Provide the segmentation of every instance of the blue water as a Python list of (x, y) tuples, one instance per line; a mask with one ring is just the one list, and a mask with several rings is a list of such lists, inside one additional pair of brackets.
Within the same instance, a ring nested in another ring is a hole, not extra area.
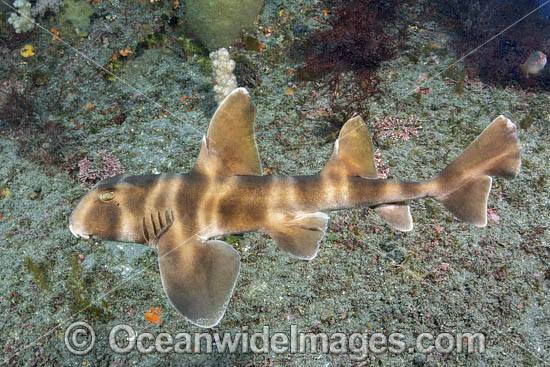
[(539, 9), (540, 14), (544, 17), (548, 19), (550, 19), (550, 1), (548, 0), (537, 0), (537, 2), (539, 6), (545, 4), (542, 8)]

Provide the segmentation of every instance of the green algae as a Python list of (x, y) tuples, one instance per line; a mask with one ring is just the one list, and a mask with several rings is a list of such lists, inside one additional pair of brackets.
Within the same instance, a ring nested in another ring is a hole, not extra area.
[(463, 70), (460, 74), (456, 82), (455, 87), (455, 92), (460, 95), (464, 93), (465, 85), (465, 80), (467, 76), (467, 71), (465, 70)]
[(117, 57), (112, 58), (104, 67), (107, 72), (103, 74), (103, 76), (106, 81), (113, 82), (117, 81), (118, 75), (121, 67), (123, 66), (124, 62), (124, 58), (117, 55)]
[(538, 114), (536, 111), (531, 111), (523, 118), (519, 121), (519, 124), (518, 124), (521, 129), (526, 129), (530, 128), (533, 122), (533, 121)]
[(89, 1), (81, 0), (64, 0), (63, 4), (64, 4), (59, 15), (55, 19), (57, 29), (64, 37), (75, 38), (87, 36), (90, 30), (90, 17), (94, 13)]
[(69, 297), (70, 301), (69, 306), (72, 312), (79, 314), (84, 313), (96, 319), (104, 321), (114, 318), (112, 314), (109, 310), (109, 304), (103, 299), (101, 299), (101, 306), (96, 306), (90, 298), (89, 298), (87, 290), (89, 282), (84, 276), (84, 272), (79, 260), (79, 255), (77, 252), (73, 257), (71, 263), (71, 272), (67, 284), (67, 288), (70, 292), (71, 296)]
[(43, 264), (38, 264), (32, 261), (31, 257), (27, 256), (24, 260), (28, 271), (32, 276), (36, 283), (41, 289), (45, 290), (49, 290), (50, 287), (46, 276)]

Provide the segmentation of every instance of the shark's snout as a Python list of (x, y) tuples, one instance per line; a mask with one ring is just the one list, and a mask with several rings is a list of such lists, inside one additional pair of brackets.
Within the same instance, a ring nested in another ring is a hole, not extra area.
[(87, 233), (83, 230), (77, 226), (73, 225), (70, 220), (69, 227), (69, 228), (71, 232), (75, 237), (79, 238), (88, 239), (90, 238), (90, 234)]
[(89, 239), (91, 235), (90, 231), (86, 230), (82, 225), (80, 220), (78, 220), (78, 218), (77, 214), (79, 210), (80, 204), (73, 212), (69, 218), (69, 228), (71, 232), (74, 236), (78, 238)]

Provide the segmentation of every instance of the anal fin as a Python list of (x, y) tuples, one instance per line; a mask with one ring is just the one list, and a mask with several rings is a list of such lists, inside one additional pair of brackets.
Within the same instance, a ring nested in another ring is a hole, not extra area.
[(410, 213), (410, 209), (407, 203), (403, 202), (397, 203), (385, 204), (375, 207), (374, 209), (379, 216), (389, 225), (394, 228), (400, 231), (411, 231), (413, 227), (412, 217)]
[(320, 212), (312, 213), (283, 213), (280, 218), (271, 222), (270, 225), (266, 230), (276, 243), (278, 247), (296, 257), (302, 259), (313, 259), (318, 252), (319, 244), (325, 233), (329, 217), (327, 214)]

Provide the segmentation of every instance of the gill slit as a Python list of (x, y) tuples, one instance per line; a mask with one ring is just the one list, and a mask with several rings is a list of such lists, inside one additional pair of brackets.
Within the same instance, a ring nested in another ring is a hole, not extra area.
[(158, 248), (158, 242), (161, 236), (170, 228), (174, 221), (174, 217), (172, 209), (164, 211), (164, 222), (163, 219), (162, 214), (159, 210), (157, 213), (156, 220), (153, 213), (150, 214), (150, 218), (152, 230), (152, 233), (149, 233), (148, 225), (147, 220), (147, 216), (142, 217), (142, 233), (145, 240), (146, 244), (154, 248)]

